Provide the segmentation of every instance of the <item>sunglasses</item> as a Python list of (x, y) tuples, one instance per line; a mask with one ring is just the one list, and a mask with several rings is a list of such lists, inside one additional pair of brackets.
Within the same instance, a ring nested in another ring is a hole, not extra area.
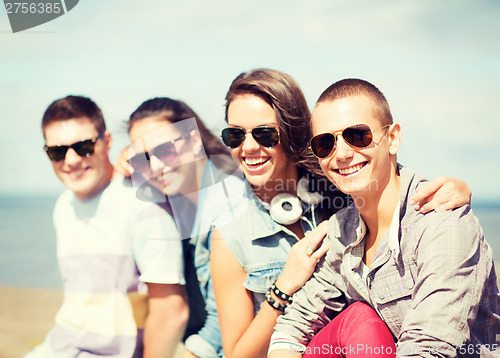
[(178, 138), (161, 144), (147, 151), (140, 153), (138, 153), (129, 159), (129, 164), (136, 170), (143, 172), (150, 170), (150, 159), (153, 155), (163, 162), (166, 163), (173, 161), (177, 156), (177, 151), (175, 147), (175, 142), (188, 137), (182, 136)]
[[(370, 128), (364, 124), (359, 124), (331, 133), (325, 133), (319, 134), (313, 137), (310, 142), (310, 147), (314, 155), (319, 158), (322, 159), (327, 157), (335, 151), (338, 133), (339, 133), (347, 144), (354, 148), (367, 148), (373, 141), (373, 134)], [(383, 129), (391, 125), (387, 125), (380, 128)]]
[(240, 146), (245, 139), (247, 133), (250, 132), (257, 143), (265, 147), (269, 148), (277, 145), (279, 141), (279, 133), (277, 129), (273, 127), (261, 126), (263, 127), (257, 127), (250, 130), (245, 130), (241, 128), (237, 128), (231, 127), (223, 129), (221, 135), (223, 141), (225, 145), (231, 148), (236, 148)]
[(101, 132), (97, 137), (76, 142), (70, 145), (45, 146), (44, 149), (48, 156), (51, 161), (56, 162), (63, 160), (66, 156), (67, 152), (70, 148), (74, 150), (80, 157), (90, 157), (94, 152), (95, 144), (97, 140), (104, 137), (104, 132)]

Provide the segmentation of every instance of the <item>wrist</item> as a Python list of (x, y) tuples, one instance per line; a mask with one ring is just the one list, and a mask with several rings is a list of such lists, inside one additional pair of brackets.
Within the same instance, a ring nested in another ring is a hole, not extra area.
[(281, 301), (289, 303), (292, 301), (292, 294), (289, 294), (283, 291), (276, 285), (276, 281), (271, 285), (270, 290), (273, 294), (276, 297)]
[(267, 302), (272, 308), (281, 313), (284, 313), (285, 309), (288, 305), (289, 303), (288, 301), (284, 302), (275, 296), (272, 291), (270, 287), (265, 293), (265, 297)]
[(297, 291), (298, 287), (295, 287), (297, 286), (290, 283), (287, 283), (285, 279), (284, 281), (281, 276), (274, 282), (275, 286), (279, 287), (280, 291), (290, 296), (294, 294)]

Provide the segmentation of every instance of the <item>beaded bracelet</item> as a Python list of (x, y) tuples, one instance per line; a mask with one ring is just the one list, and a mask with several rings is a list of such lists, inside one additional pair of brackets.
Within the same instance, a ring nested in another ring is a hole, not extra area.
[(272, 298), (270, 289), (266, 291), (265, 297), (267, 302), (275, 309), (281, 312), (284, 312), (285, 308), (288, 306), (288, 302), (284, 304), (282, 303), (280, 303)]
[(284, 301), (291, 302), (292, 300), (292, 296), (285, 293), (280, 290), (275, 284), (275, 282), (274, 282), (271, 287), (271, 289), (277, 297), (278, 297), (284, 300)]

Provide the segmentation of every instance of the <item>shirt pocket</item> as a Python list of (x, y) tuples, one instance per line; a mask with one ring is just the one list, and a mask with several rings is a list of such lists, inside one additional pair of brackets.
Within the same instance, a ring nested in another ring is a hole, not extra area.
[(247, 277), (244, 283), (244, 287), (250, 291), (258, 293), (265, 293), (275, 280), (278, 278), (282, 271), (285, 263), (281, 263), (267, 264), (260, 266), (255, 266), (247, 271)]
[(414, 290), (415, 283), (410, 270), (410, 266), (405, 264), (403, 269), (399, 269), (394, 265), (384, 266), (376, 272), (370, 286), (370, 298), (384, 320), (395, 336), (398, 335), (402, 325), (402, 319), (410, 307), (411, 302)]

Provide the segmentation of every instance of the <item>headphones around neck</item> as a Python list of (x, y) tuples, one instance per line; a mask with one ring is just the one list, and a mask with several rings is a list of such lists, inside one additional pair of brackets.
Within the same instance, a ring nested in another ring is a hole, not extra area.
[(280, 193), (273, 198), (269, 204), (261, 202), (267, 210), (268, 209), (273, 220), (282, 225), (290, 225), (298, 221), (302, 214), (303, 213), (301, 200), (311, 205), (315, 205), (319, 203), (323, 200), (323, 196), (317, 192), (310, 192), (308, 189), (309, 181), (306, 177), (302, 177), (298, 182), (297, 187), (297, 196), (287, 193)]

